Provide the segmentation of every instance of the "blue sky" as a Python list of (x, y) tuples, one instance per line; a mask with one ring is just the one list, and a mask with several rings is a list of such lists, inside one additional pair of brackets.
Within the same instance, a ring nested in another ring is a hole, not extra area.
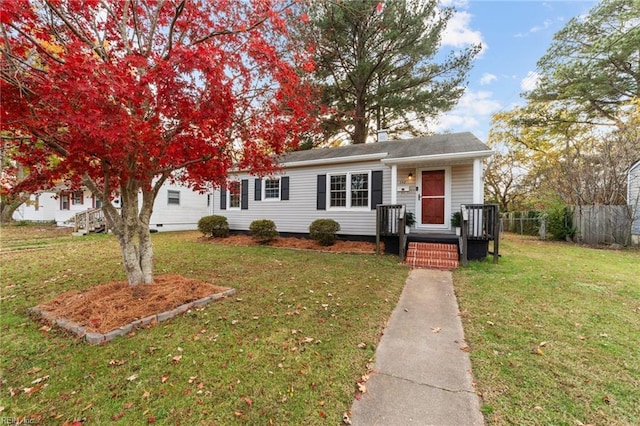
[(598, 2), (582, 0), (549, 0), (543, 1), (499, 0), (440, 0), (443, 4), (455, 6), (457, 12), (449, 23), (447, 30), (443, 37), (442, 44), (445, 51), (463, 47), (473, 43), (482, 43), (484, 47), (469, 74), (467, 90), (455, 109), (437, 119), (429, 128), (436, 132), (450, 131), (455, 132), (470, 131), (483, 141), (487, 140), (492, 114), (511, 109), (514, 105), (523, 103), (520, 94), (526, 88), (535, 87), (537, 71), (536, 63), (546, 52), (555, 34), (573, 17), (586, 14)]

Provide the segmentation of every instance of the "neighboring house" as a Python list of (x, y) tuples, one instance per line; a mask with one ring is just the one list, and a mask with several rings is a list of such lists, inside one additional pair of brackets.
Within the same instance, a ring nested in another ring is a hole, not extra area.
[(640, 245), (640, 160), (638, 160), (629, 168), (627, 176), (627, 203), (630, 207), (633, 217), (631, 229), (631, 243), (634, 245)]
[(259, 178), (241, 171), (231, 174), (227, 187), (213, 192), (212, 213), (226, 216), (231, 230), (246, 231), (253, 220), (268, 219), (275, 221), (279, 233), (306, 234), (312, 221), (319, 218), (331, 218), (340, 223), (342, 237), (373, 237), (376, 232), (376, 204), (404, 204), (416, 217), (415, 231), (453, 234), (450, 223), (451, 215), (460, 209), (461, 204), (483, 204), (483, 184), (484, 160), (493, 154), (491, 150), (471, 133), (455, 133), (403, 140), (385, 141), (368, 144), (292, 152), (280, 158), (281, 172), (273, 177)]
[[(154, 204), (154, 209), (150, 222), (150, 229), (160, 231), (195, 230), (200, 218), (209, 214), (211, 207), (211, 194), (201, 194), (183, 186), (164, 184), (159, 192)], [(12, 217), (16, 220), (39, 221), (55, 221), (58, 226), (74, 226), (73, 218), (78, 213), (84, 212), (101, 206), (100, 200), (96, 199), (89, 190), (68, 191), (62, 190), (60, 191), (42, 192), (31, 197), (29, 201), (18, 208)], [(114, 204), (117, 208), (119, 200), (115, 199)]]

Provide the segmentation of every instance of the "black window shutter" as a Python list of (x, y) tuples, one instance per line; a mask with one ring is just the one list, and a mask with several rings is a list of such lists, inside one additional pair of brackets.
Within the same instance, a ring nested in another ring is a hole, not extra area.
[(248, 209), (248, 179), (243, 179), (241, 182), (241, 209), (245, 210)]
[(289, 200), (289, 177), (287, 176), (283, 176), (285, 177), (281, 177), (280, 181), (281, 189), (281, 200)]
[(260, 201), (261, 199), (261, 191), (262, 193), (261, 184), (262, 180), (260, 179), (255, 179), (255, 189), (254, 200), (256, 201)]
[(372, 184), (371, 189), (372, 187), (371, 198), (371, 209), (375, 210), (377, 205), (382, 204), (383, 200), (383, 171), (372, 171)]
[(220, 189), (220, 209), (222, 210), (226, 210), (227, 206), (227, 200), (226, 202), (227, 194), (226, 188), (222, 187)]
[(317, 175), (317, 210), (326, 210), (326, 175)]

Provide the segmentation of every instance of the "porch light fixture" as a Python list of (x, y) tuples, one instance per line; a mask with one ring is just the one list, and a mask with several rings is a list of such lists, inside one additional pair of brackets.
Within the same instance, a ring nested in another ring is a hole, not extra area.
[(414, 180), (413, 179), (413, 173), (411, 172), (410, 171), (407, 177), (407, 180), (410, 181)]

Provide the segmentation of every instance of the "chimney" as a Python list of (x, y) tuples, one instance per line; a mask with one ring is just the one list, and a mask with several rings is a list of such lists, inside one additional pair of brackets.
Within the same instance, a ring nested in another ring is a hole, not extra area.
[(378, 142), (386, 141), (388, 140), (388, 136), (387, 129), (379, 129), (377, 133), (377, 138)]

